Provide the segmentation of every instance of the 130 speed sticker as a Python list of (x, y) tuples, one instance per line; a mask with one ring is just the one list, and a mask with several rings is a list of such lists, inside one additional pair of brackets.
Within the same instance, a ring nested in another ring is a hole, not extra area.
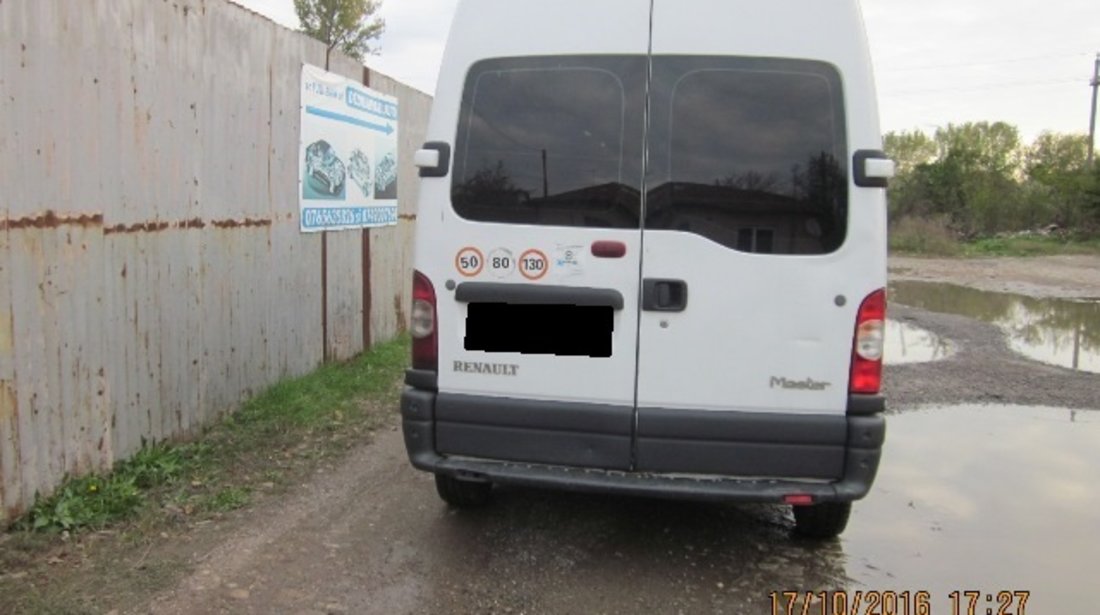
[(541, 279), (548, 273), (550, 264), (546, 254), (539, 250), (535, 249), (529, 249), (520, 256), (519, 263), (519, 269), (521, 274), (526, 278), (533, 281)]

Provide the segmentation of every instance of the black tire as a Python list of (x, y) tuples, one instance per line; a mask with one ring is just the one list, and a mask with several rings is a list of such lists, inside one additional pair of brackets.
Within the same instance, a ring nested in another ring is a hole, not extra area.
[(435, 480), (438, 495), (449, 505), (456, 508), (474, 508), (486, 505), (490, 498), (492, 484), (488, 482), (463, 481), (449, 475), (436, 473)]
[(838, 536), (846, 529), (852, 508), (852, 502), (826, 502), (807, 506), (793, 506), (795, 521), (795, 532), (801, 536), (814, 539), (830, 539)]

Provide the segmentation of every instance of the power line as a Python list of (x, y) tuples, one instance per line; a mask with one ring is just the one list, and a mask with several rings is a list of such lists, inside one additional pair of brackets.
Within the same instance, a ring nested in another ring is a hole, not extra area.
[(893, 97), (906, 95), (936, 93), (974, 91), (1035, 87), (1044, 87), (1084, 82), (1081, 78), (1064, 78), (1064, 79), (1041, 81), (1026, 81), (995, 83), (966, 86), (905, 90), (882, 93), (882, 97)]
[(1089, 56), (1089, 52), (1080, 52), (1076, 53), (1054, 54), (1006, 59), (1000, 60), (994, 60), (979, 62), (956, 63), (903, 67), (889, 69), (889, 73), (939, 69), (948, 68), (965, 68), (991, 66), (1054, 59), (1064, 59)]

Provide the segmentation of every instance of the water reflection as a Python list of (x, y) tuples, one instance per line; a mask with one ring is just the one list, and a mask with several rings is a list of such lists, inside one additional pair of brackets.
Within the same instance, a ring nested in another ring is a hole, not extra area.
[(935, 597), (932, 612), (948, 611), (947, 593), (956, 590), (1031, 590), (1030, 612), (1077, 613), (1090, 597), (1096, 557), (1096, 530), (1100, 525), (1100, 493), (1096, 468), (1100, 466), (1100, 413), (1048, 408), (958, 406), (918, 411), (890, 417), (890, 432), (878, 478), (869, 496), (854, 507), (852, 521), (842, 539), (850, 577), (868, 588), (927, 590)]
[(984, 291), (948, 284), (912, 281), (890, 283), (890, 297), (893, 302), (938, 312), (956, 314), (978, 319), (997, 325), (1005, 332), (1010, 346), (1016, 351), (1030, 358), (1046, 363), (1081, 371), (1100, 373), (1100, 302), (1063, 299), (1039, 299), (1013, 294)]
[(887, 319), (886, 324), (884, 351), (884, 362), (888, 365), (906, 364), (935, 361), (947, 358), (954, 354), (956, 350), (955, 345), (950, 341), (930, 331), (915, 326), (909, 323)]

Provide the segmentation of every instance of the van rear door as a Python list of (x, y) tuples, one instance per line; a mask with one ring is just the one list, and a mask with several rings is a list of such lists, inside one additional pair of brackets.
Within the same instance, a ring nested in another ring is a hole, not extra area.
[[(460, 4), (452, 31), (463, 33), (448, 44), (428, 138), (455, 146), (449, 178), (423, 181), (418, 226), (417, 265), (433, 285), (437, 300), (439, 392), (435, 407), (435, 445), (440, 454), (628, 470), (631, 461), (640, 261), (640, 220), (649, 4), (632, 1), (528, 3), (468, 0)], [(504, 32), (495, 23), (511, 24)]]
[(859, 99), (873, 97), (861, 23), (854, 3), (797, 3), (798, 15), (787, 2), (734, 1), (717, 3), (654, 0), (646, 206), (644, 226), (637, 402), (637, 470), (834, 479), (843, 473), (849, 369), (856, 312), (862, 299), (885, 283), (885, 211), (881, 190), (859, 190), (850, 181), (853, 150), (878, 145), (877, 118)]

